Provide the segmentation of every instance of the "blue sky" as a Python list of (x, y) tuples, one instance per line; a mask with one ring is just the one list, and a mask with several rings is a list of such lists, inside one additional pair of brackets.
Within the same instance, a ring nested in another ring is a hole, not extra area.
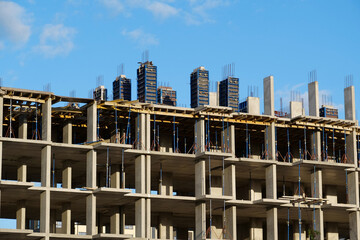
[[(178, 106), (189, 106), (189, 75), (194, 68), (203, 65), (210, 71), (210, 79), (212, 83), (222, 79), (222, 67), (226, 64), (235, 63), (236, 69), (235, 74), (240, 80), (240, 99), (246, 98), (248, 85), (259, 86), (259, 96), (262, 97), (262, 79), (271, 74), (275, 77), (275, 102), (278, 109), (281, 96), (286, 107), (292, 90), (300, 92), (301, 96), (307, 97), (308, 72), (316, 68), (320, 90), (320, 101), (322, 94), (331, 95), (335, 106), (340, 108), (341, 117), (343, 117), (343, 99), (344, 77), (353, 73), (356, 92), (360, 91), (358, 80), (360, 75), (360, 2), (355, 0), (336, 1), (332, 0), (186, 0), (83, 0), (53, 1), (25, 0), (23, 1), (0, 1), (0, 74), (4, 86), (29, 89), (43, 90), (44, 85), (50, 83), (52, 92), (59, 95), (69, 95), (70, 91), (75, 90), (78, 97), (88, 97), (89, 90), (96, 86), (96, 76), (103, 75), (106, 87), (112, 90), (112, 82), (116, 77), (118, 65), (123, 63), (125, 67), (125, 74), (132, 79), (132, 99), (136, 99), (136, 69), (144, 50), (149, 50), (150, 58), (158, 68), (158, 82), (167, 84), (178, 90)], [(360, 106), (359, 96), (356, 105)]]

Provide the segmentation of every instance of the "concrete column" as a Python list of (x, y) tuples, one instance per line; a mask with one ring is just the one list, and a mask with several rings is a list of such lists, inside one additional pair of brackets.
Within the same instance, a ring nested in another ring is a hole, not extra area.
[(61, 218), (62, 222), (62, 233), (65, 234), (71, 234), (71, 203), (69, 202), (65, 202), (67, 203), (63, 203), (62, 208)]
[(44, 190), (40, 195), (40, 232), (43, 233), (49, 233), (50, 231), (50, 190)]
[(194, 240), (194, 231), (188, 231), (188, 240)]
[(205, 160), (201, 160), (195, 164), (195, 197), (201, 197), (205, 195), (206, 195), (206, 185), (205, 166)]
[(275, 123), (271, 123), (270, 125), (266, 127), (265, 132), (265, 144), (264, 148), (267, 154), (265, 157), (266, 160), (276, 160), (275, 135)]
[(173, 175), (172, 173), (164, 172), (162, 174), (162, 181), (159, 185), (159, 195), (165, 195), (172, 196), (173, 194)]
[(276, 208), (272, 208), (266, 211), (267, 217), (267, 239), (278, 240), (278, 209)]
[(350, 86), (344, 89), (344, 101), (345, 115), (345, 119), (355, 121), (356, 119), (355, 99), (355, 90), (354, 86)]
[(198, 240), (206, 239), (206, 203), (202, 202), (197, 202), (195, 208), (195, 239)]
[(145, 227), (146, 221), (146, 214), (144, 214), (146, 210), (146, 202), (145, 198), (141, 198), (135, 202), (135, 223), (136, 227), (135, 232), (136, 230), (135, 236), (141, 238), (145, 238), (146, 234), (146, 225)]
[(63, 143), (72, 144), (72, 125), (71, 121), (67, 121), (63, 127)]
[(273, 199), (277, 199), (277, 169), (275, 164), (272, 164), (266, 168), (266, 198)]
[[(86, 197), (86, 227), (87, 235), (91, 235), (96, 234), (96, 197), (92, 194)], [(96, 174), (97, 170), (96, 166), (97, 162), (97, 157), (96, 152), (95, 150), (91, 150), (87, 153), (86, 174), (86, 186), (90, 189), (94, 189), (97, 187), (96, 184)], [(88, 132), (89, 130), (89, 125), (88, 127)]]
[(253, 201), (258, 200), (262, 198), (262, 195), (261, 182), (257, 180), (251, 180), (251, 186), (249, 196), (250, 200)]
[(356, 130), (355, 129), (350, 132), (351, 133), (346, 135), (346, 158), (347, 156), (346, 162), (348, 163), (352, 163), (356, 166), (358, 165), (357, 152), (356, 134)]
[(329, 203), (333, 204), (337, 204), (338, 200), (337, 199), (337, 193), (336, 186), (332, 186), (328, 185), (326, 187), (326, 194), (325, 198), (327, 199)]
[(25, 114), (21, 114), (19, 117), (19, 138), (22, 139), (27, 139), (27, 133), (28, 129), (27, 116)]
[(96, 197), (92, 194), (86, 197), (86, 227), (87, 235), (92, 235), (96, 234)]
[(290, 118), (295, 118), (295, 117), (303, 115), (303, 107), (302, 102), (294, 101), (290, 101)]
[(113, 234), (119, 234), (121, 233), (120, 228), (121, 222), (121, 218), (120, 207), (113, 207), (113, 210), (110, 217), (110, 233)]
[(147, 134), (147, 130), (146, 125), (147, 127), (146, 118), (146, 114), (142, 113), (141, 113), (136, 117), (135, 124), (136, 131), (135, 132), (136, 145), (136, 149), (143, 150), (147, 150), (147, 140), (146, 136)]
[(318, 87), (318, 83), (319, 82), (315, 81), (308, 84), (308, 95), (309, 111), (309, 115), (319, 117), (319, 102)]
[(97, 107), (96, 103), (94, 103), (88, 107), (87, 110), (87, 142), (92, 142), (97, 140), (97, 123)]
[(62, 188), (72, 189), (72, 168), (71, 163), (70, 161), (66, 161), (63, 163), (62, 178)]
[[(308, 93), (309, 111), (309, 115), (312, 116), (319, 117), (319, 104), (318, 87), (318, 83), (319, 82), (315, 81), (308, 84)], [(315, 155), (316, 160), (321, 161), (321, 139), (320, 132), (316, 131), (314, 131), (312, 136), (311, 137), (311, 153), (314, 157)]]
[(269, 76), (265, 78), (264, 78), (263, 82), (264, 90), (264, 114), (267, 115), (274, 116), (274, 81), (273, 76)]
[[(4, 142), (0, 141), (0, 181), (2, 178), (2, 154), (3, 150), (2, 152), (3, 148), (3, 143)], [(2, 125), (0, 125), (0, 128), (2, 128)]]
[(51, 141), (51, 107), (52, 105), (51, 98), (48, 98), (42, 105), (42, 140), (47, 141)]
[(145, 155), (139, 155), (135, 160), (135, 185), (136, 193), (145, 193), (145, 177), (146, 179), (145, 172)]
[(24, 200), (20, 200), (18, 201), (17, 202), (16, 220), (16, 229), (19, 229), (24, 230), (26, 227), (26, 201)]
[(338, 226), (337, 223), (326, 223), (327, 232), (326, 233), (326, 239), (329, 240), (339, 240)]
[(354, 211), (349, 214), (349, 226), (350, 238), (351, 240), (355, 239), (359, 239), (360, 231), (360, 223), (359, 225), (360, 219), (360, 215), (359, 211)]
[(26, 166), (25, 162), (23, 162), (18, 166), (17, 173), (17, 181), (22, 182), (26, 182), (27, 180), (27, 164)]
[(51, 181), (50, 174), (51, 176), (51, 146), (45, 146), (41, 151), (41, 186), (44, 187), (50, 187)]
[(351, 204), (355, 204), (358, 208), (359, 206), (359, 178), (358, 174), (360, 174), (356, 171), (354, 172), (352, 172), (348, 173), (348, 203)]
[(94, 150), (89, 150), (91, 151), (87, 152), (86, 177), (86, 186), (89, 188), (96, 188), (96, 177), (97, 167), (96, 168), (97, 161), (96, 156), (96, 151)]
[(323, 210), (320, 208), (315, 210), (315, 230), (320, 233), (317, 235), (317, 239), (322, 240), (324, 240), (324, 225)]
[[(299, 240), (300, 238), (299, 225), (298, 221), (294, 221), (293, 226), (293, 239), (295, 240)], [(305, 226), (302, 225), (301, 228), (301, 238), (302, 240), (306, 240), (306, 235)]]
[(172, 213), (161, 213), (159, 217), (159, 238), (162, 239), (172, 239), (174, 238), (173, 233), (173, 218)]
[(322, 180), (322, 171), (320, 170), (316, 170), (314, 174), (314, 172), (311, 173), (311, 187), (312, 197), (317, 198), (323, 198)]
[(194, 152), (204, 152), (205, 150), (205, 121), (203, 116), (201, 116), (197, 121), (195, 125), (194, 134), (195, 132), (195, 137), (196, 151)]
[(235, 240), (237, 239), (237, 215), (236, 206), (229, 206), (231, 207), (227, 207), (225, 211), (225, 217), (226, 215), (225, 224), (226, 227), (225, 232), (225, 237), (226, 239)]
[(236, 175), (235, 177), (236, 172), (236, 168), (234, 164), (231, 164), (225, 168), (224, 177), (224, 194), (227, 196), (232, 196), (233, 200), (236, 200)]
[(263, 232), (262, 223), (262, 219), (255, 218), (251, 218), (253, 219), (250, 219), (250, 240), (262, 240), (263, 238)]
[(223, 132), (222, 130), (221, 139), (222, 152), (223, 151), (229, 153), (231, 153), (235, 158), (235, 126), (232, 124), (230, 122), (228, 128), (226, 122), (225, 125)]
[(150, 114), (146, 114), (145, 117), (146, 118), (145, 121), (146, 125), (145, 123), (145, 129), (146, 133), (145, 140), (144, 145), (145, 143), (145, 148), (148, 152), (150, 150), (151, 146), (151, 123), (150, 118), (151, 118)]
[(247, 112), (250, 114), (256, 115), (260, 115), (260, 101), (259, 97), (253, 97), (249, 96), (248, 98), (247, 96)]
[(120, 189), (120, 179), (121, 181), (120, 176), (121, 178), (120, 171), (120, 165), (118, 164), (113, 164), (111, 167), (111, 172), (112, 170), (111, 177), (111, 181), (110, 185), (111, 188), (115, 188)]
[[(0, 95), (0, 137), (3, 137), (3, 117), (4, 119), (3, 112), (3, 97), (4, 96)], [(1, 175), (1, 170), (0, 173)]]

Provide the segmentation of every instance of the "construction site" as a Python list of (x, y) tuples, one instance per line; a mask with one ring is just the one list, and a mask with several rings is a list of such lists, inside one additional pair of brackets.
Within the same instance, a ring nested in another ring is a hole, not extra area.
[[(295, 240), (318, 239), (323, 240), (360, 239), (359, 174), (358, 162), (360, 130), (356, 118), (354, 86), (348, 84), (344, 89), (344, 105), (345, 119), (339, 119), (334, 109), (324, 106), (320, 117), (319, 82), (313, 80), (308, 83), (308, 104), (309, 114), (305, 115), (303, 101), (289, 101), (289, 114), (280, 116), (275, 116), (274, 97), (274, 80), (272, 76), (264, 78), (262, 102), (258, 97), (248, 97), (243, 112), (238, 112), (234, 107), (214, 106), (208, 105), (208, 95), (205, 84), (208, 79), (208, 72), (203, 68), (196, 68), (192, 74), (191, 88), (198, 88), (202, 96), (191, 95), (192, 103), (198, 107), (188, 108), (156, 104), (156, 82), (140, 78), (139, 100), (131, 101), (120, 99), (110, 101), (60, 96), (50, 92), (0, 87), (0, 214), (0, 218), (16, 221), (16, 229), (0, 228), (0, 239), (58, 240), (73, 239), (188, 239)], [(155, 66), (141, 64), (138, 74), (156, 76)], [(146, 91), (151, 93), (149, 102), (143, 102), (146, 98)]]

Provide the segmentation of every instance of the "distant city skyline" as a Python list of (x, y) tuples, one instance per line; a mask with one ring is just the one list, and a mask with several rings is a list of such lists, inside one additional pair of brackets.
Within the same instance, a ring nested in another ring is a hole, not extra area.
[[(75, 0), (44, 2), (29, 0), (27, 1), (0, 1), (0, 74), (3, 86), (40, 90), (50, 83), (52, 92), (61, 95), (70, 95), (71, 91), (79, 97), (87, 97), (90, 90), (96, 88), (96, 78), (100, 75), (104, 75), (104, 84), (112, 93), (112, 83), (118, 74), (118, 66), (124, 64), (123, 74), (132, 80), (132, 99), (136, 99), (136, 70), (142, 60), (144, 51), (149, 50), (148, 57), (158, 68), (158, 85), (167, 85), (177, 91), (177, 106), (190, 106), (190, 75), (193, 69), (203, 65), (209, 72), (209, 91), (214, 91), (216, 82), (222, 80), (222, 70), (224, 65), (234, 62), (236, 66), (235, 77), (239, 78), (239, 101), (246, 99), (248, 86), (258, 86), (262, 107), (263, 77), (274, 75), (275, 85), (275, 107), (280, 110), (280, 96), (285, 109), (288, 105), (292, 91), (297, 91), (307, 107), (307, 91), (308, 73), (315, 69), (318, 75), (320, 104), (322, 100), (322, 95), (332, 96), (333, 105), (339, 109), (339, 117), (343, 119), (343, 97), (344, 77), (352, 73), (354, 79), (355, 91), (359, 91), (360, 63), (360, 49), (357, 44), (360, 40), (360, 3), (356, 1), (323, 1), (297, 0), (289, 2), (278, 1), (198, 0), (179, 1), (157, 0), (105, 0), (93, 1)], [(356, 98), (356, 104), (360, 107), (360, 98)]]

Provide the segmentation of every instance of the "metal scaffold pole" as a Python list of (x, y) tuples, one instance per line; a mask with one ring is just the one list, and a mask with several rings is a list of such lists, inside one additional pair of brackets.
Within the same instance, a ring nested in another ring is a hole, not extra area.
[(126, 144), (131, 144), (131, 106), (129, 109), (128, 120), (126, 134)]
[(211, 183), (211, 160), (209, 155), (208, 162), (209, 170), (208, 168), (209, 174), (209, 189), (210, 201), (209, 206), (210, 204), (209, 209), (209, 219), (210, 239), (212, 239), (212, 230), (211, 232), (212, 226), (212, 203), (211, 188), (212, 184)]
[[(299, 229), (299, 240), (301, 240), (301, 231), (302, 233), (301, 228), (302, 224), (301, 215), (301, 211), (300, 200), (298, 203), (298, 213)], [(298, 195), (300, 199), (301, 196), (301, 181), (300, 168), (300, 164), (299, 162), (298, 171), (299, 176), (298, 179)]]
[(306, 126), (304, 129), (304, 159), (307, 160), (307, 151), (308, 153), (307, 148), (307, 141), (306, 130)]
[(118, 143), (118, 119), (117, 114), (117, 110), (115, 107), (115, 143)]

